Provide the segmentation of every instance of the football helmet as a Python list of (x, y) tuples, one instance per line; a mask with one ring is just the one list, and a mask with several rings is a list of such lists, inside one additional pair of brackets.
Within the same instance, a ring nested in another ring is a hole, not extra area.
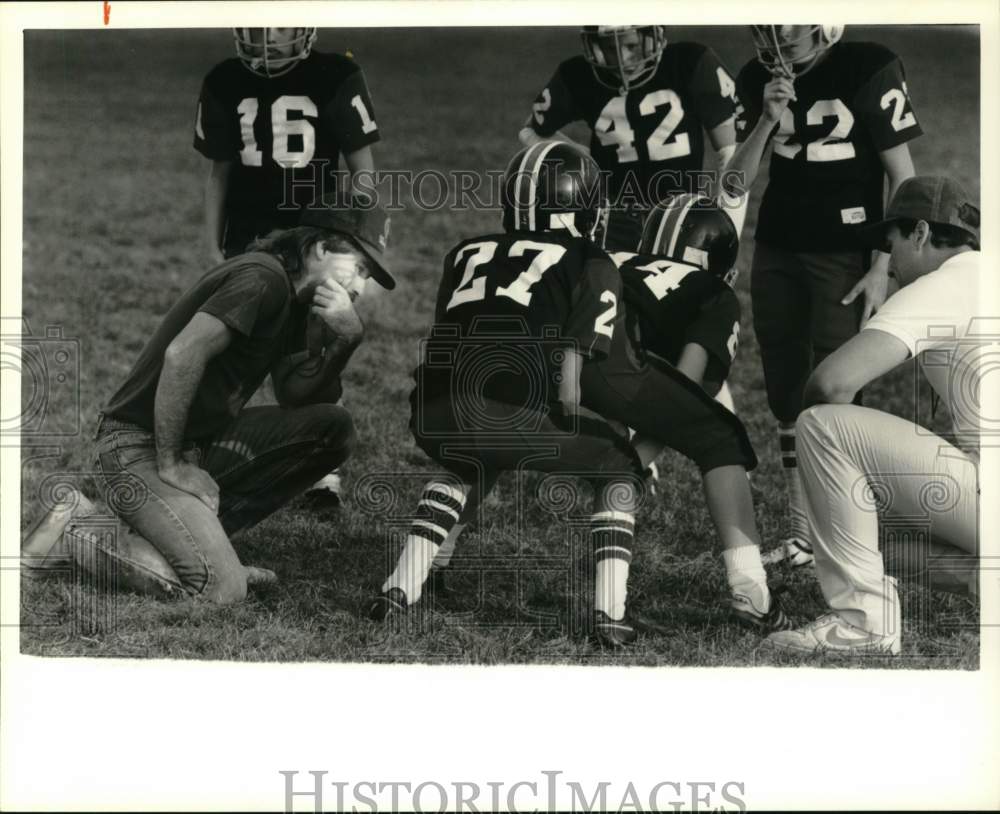
[(627, 91), (643, 84), (651, 78), (656, 70), (667, 42), (665, 30), (662, 26), (584, 26), (581, 30), (584, 56), (592, 67), (596, 79), (603, 85), (615, 90)]
[[(279, 29), (255, 28), (233, 28), (237, 55), (243, 64), (254, 74), (269, 78), (280, 76), (289, 72), (301, 61), (308, 57), (317, 35), (317, 28), (307, 28)], [(283, 41), (268, 36), (271, 30), (287, 30), (293, 32), (292, 37)]]
[(585, 151), (564, 141), (550, 140), (539, 142), (521, 150), (511, 159), (505, 171), (502, 190), (503, 224), (505, 231), (521, 231), (542, 232), (564, 229), (575, 235), (599, 241), (606, 217), (607, 210), (601, 174), (597, 164)]
[[(791, 78), (804, 74), (816, 64), (822, 54), (841, 39), (846, 27), (841, 25), (779, 26), (771, 25), (751, 25), (751, 31), (759, 62), (773, 75)], [(789, 38), (782, 30), (786, 28), (806, 29)]]
[(645, 221), (638, 253), (672, 259), (698, 266), (713, 273), (732, 286), (735, 279), (739, 237), (732, 219), (717, 202), (699, 194), (681, 194), (669, 198), (653, 207)]

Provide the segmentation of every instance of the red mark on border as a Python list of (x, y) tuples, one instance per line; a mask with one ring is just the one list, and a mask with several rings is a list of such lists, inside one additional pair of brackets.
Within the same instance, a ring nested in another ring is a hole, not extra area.
[(110, 4), (108, 0), (104, 0), (103, 5), (103, 17), (104, 25), (109, 25), (111, 8)]

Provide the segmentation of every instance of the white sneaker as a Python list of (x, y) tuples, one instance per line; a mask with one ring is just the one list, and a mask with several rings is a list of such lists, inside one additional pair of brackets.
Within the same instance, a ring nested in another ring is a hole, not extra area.
[(335, 470), (322, 478), (318, 481), (305, 492), (305, 497), (313, 502), (334, 505), (340, 505), (341, 478), (339, 474), (339, 470)]
[(877, 655), (899, 655), (901, 651), (899, 634), (881, 635), (869, 632), (850, 624), (837, 613), (827, 613), (806, 626), (793, 630), (779, 631), (769, 635), (766, 641), (776, 648), (789, 651), (812, 654), (826, 652), (842, 653), (854, 655), (872, 654)]
[(814, 564), (814, 554), (812, 548), (806, 541), (796, 537), (790, 537), (782, 541), (778, 546), (762, 555), (762, 562), (766, 565), (772, 565), (784, 561), (794, 568), (798, 568)]
[(70, 554), (68, 546), (63, 542), (63, 534), (73, 518), (96, 513), (96, 508), (93, 503), (74, 487), (69, 487), (62, 501), (54, 506), (35, 523), (24, 535), (21, 546), (21, 570), (23, 574), (33, 577), (43, 577), (66, 568), (70, 562)]

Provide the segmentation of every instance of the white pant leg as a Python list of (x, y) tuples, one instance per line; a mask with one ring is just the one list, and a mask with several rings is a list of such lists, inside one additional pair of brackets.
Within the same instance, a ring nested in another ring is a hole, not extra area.
[(814, 544), (817, 576), (828, 604), (852, 624), (878, 634), (898, 633), (893, 629), (899, 612), (899, 599), (892, 581), (886, 578), (879, 546), (878, 510), (884, 511), (886, 521), (914, 531), (914, 538), (945, 540), (970, 555), (977, 553), (977, 468), (971, 458), (941, 438), (917, 428), (909, 421), (872, 409), (850, 405), (821, 405), (802, 412), (797, 423), (798, 466), (806, 496), (806, 509)]

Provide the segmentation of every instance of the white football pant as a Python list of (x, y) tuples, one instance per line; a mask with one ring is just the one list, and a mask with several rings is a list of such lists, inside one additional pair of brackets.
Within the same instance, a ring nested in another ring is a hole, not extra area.
[(977, 506), (978, 473), (975, 459), (938, 436), (903, 419), (874, 409), (849, 405), (819, 405), (801, 413), (797, 423), (797, 452), (814, 552), (817, 577), (828, 605), (852, 624), (876, 634), (900, 634), (894, 628), (899, 617), (899, 598), (894, 584), (886, 575), (879, 547), (879, 519), (880, 513), (886, 550), (895, 550), (908, 575), (924, 573), (934, 587), (960, 583), (969, 593), (978, 591)]

